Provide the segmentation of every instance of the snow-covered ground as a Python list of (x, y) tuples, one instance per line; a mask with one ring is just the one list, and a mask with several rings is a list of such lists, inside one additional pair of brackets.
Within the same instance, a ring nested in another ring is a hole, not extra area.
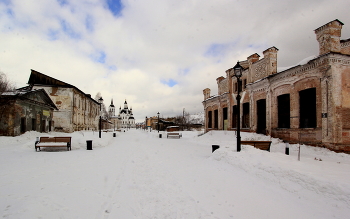
[[(158, 133), (139, 130), (130, 130), (113, 137), (112, 133), (103, 133), (100, 140), (97, 132), (54, 133), (44, 134), (30, 131), (19, 137), (0, 137), (0, 210), (2, 218), (123, 218), (190, 218), (260, 218), (289, 218), (293, 219), (350, 218), (350, 155), (338, 154), (325, 149), (301, 145), (301, 160), (298, 161), (298, 145), (290, 145), (290, 155), (284, 155), (285, 144), (277, 139), (272, 139), (271, 153), (243, 145), (241, 152), (236, 152), (236, 140), (234, 132), (218, 131), (210, 132), (198, 137), (199, 132), (182, 132), (182, 139), (167, 139), (165, 133), (161, 132), (164, 138), (159, 138)], [(36, 136), (72, 136), (72, 150), (58, 149), (44, 149), (40, 152), (35, 152), (34, 145)], [(254, 134), (242, 133), (242, 140), (266, 140), (270, 137)], [(86, 150), (86, 140), (93, 140), (93, 150)], [(211, 145), (220, 145), (220, 149), (211, 154)]]

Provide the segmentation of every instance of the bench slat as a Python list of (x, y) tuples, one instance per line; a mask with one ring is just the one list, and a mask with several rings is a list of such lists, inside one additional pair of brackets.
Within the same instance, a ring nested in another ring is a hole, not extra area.
[(59, 146), (63, 147), (61, 146), (67, 146), (67, 143), (61, 142), (42, 142), (40, 143), (39, 143), (35, 146), (42, 147), (47, 147), (54, 146), (52, 147), (56, 146), (59, 147)]

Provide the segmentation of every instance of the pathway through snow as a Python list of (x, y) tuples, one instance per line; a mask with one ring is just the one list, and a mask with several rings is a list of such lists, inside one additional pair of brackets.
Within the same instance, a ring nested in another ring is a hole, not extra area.
[[(233, 132), (212, 132), (197, 138), (197, 132), (184, 132), (181, 139), (158, 138), (158, 133), (152, 133), (139, 130), (132, 130), (118, 134), (114, 139), (111, 133), (103, 133), (102, 139), (97, 139), (97, 133), (87, 132), (79, 132), (68, 134), (73, 136), (72, 152), (61, 150), (53, 152), (49, 151), (34, 152), (34, 135), (44, 135), (40, 133), (29, 133), (16, 138), (0, 137), (0, 163), (3, 168), (0, 171), (0, 206), (3, 218), (94, 218), (98, 219), (117, 218), (346, 218), (349, 214), (350, 187), (348, 169), (350, 162), (349, 156), (305, 147), (302, 161), (296, 161), (295, 147), (291, 146), (291, 157), (281, 153), (282, 145), (278, 140), (274, 140), (271, 154), (245, 145), (240, 153), (235, 152), (234, 137)], [(93, 151), (85, 151), (85, 141), (93, 138)], [(211, 144), (218, 144), (222, 147), (211, 155)], [(242, 138), (267, 138), (251, 134), (245, 134)], [(313, 160), (314, 155), (323, 158), (322, 162)], [(62, 135), (62, 133), (50, 133), (50, 135)]]

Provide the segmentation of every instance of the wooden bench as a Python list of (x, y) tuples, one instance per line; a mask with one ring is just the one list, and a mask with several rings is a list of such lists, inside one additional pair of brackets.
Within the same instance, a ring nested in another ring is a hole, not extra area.
[(241, 144), (244, 145), (250, 145), (261, 150), (265, 150), (270, 151), (271, 141), (241, 141)]
[(35, 150), (39, 149), (40, 152), (40, 147), (67, 147), (68, 152), (70, 149), (71, 151), (71, 137), (40, 137), (40, 140), (35, 142)]
[(169, 133), (167, 133), (167, 138), (172, 137), (178, 137), (179, 138), (183, 136), (179, 133), (171, 132)]

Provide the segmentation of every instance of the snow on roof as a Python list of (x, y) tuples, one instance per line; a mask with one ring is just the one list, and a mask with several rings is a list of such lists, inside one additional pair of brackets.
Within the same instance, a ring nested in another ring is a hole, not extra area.
[(311, 56), (310, 56), (300, 61), (300, 62), (293, 66), (285, 67), (277, 67), (277, 72), (281, 72), (289, 69), (300, 65), (304, 65), (308, 63), (309, 61), (314, 59), (318, 57), (319, 56), (313, 55)]

